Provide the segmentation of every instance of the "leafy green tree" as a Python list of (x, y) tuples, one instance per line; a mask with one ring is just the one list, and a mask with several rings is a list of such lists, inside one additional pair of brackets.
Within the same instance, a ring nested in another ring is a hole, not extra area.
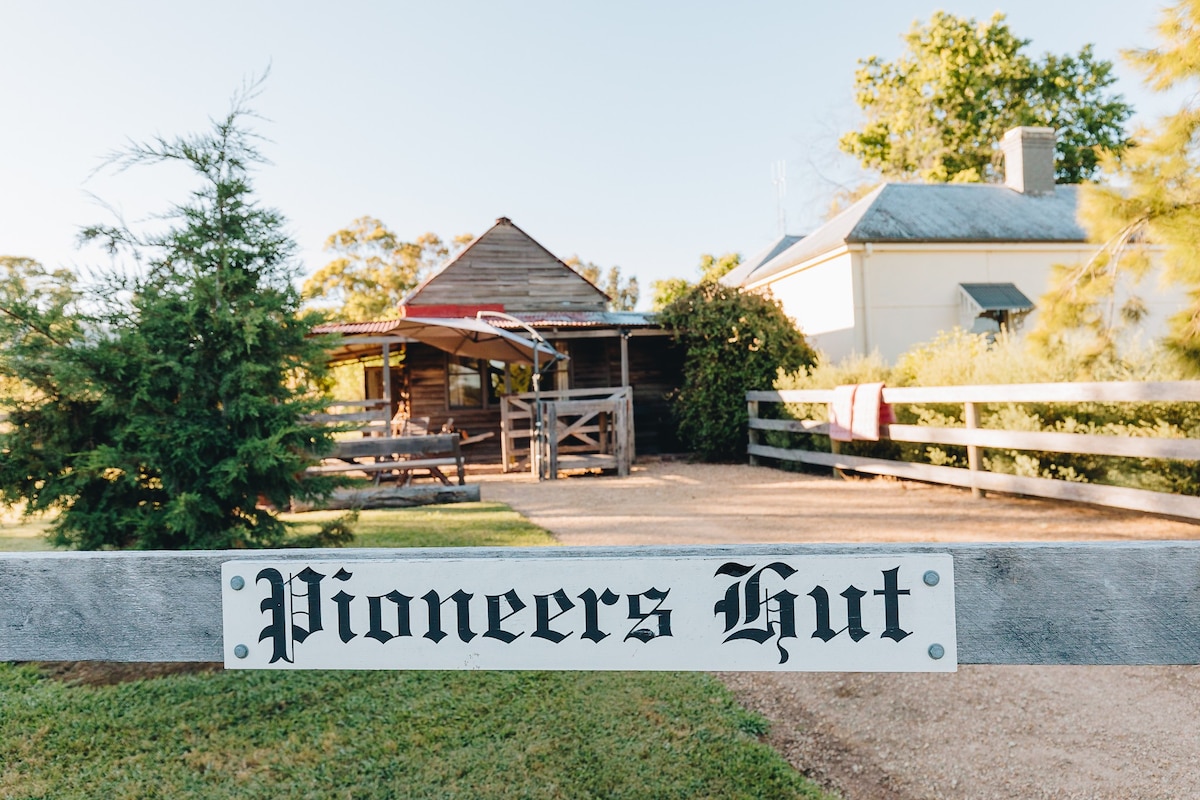
[(1039, 320), (1033, 336), (1051, 349), (1063, 335), (1084, 333), (1091, 337), (1095, 354), (1107, 353), (1117, 346), (1124, 323), (1138, 320), (1145, 310), (1135, 295), (1124, 293), (1129, 299), (1119, 305), (1115, 302), (1123, 286), (1133, 286), (1150, 272), (1157, 249), (1168, 280), (1190, 289), (1191, 305), (1172, 319), (1167, 346), (1195, 369), (1200, 371), (1200, 152), (1200, 110), (1195, 101), (1200, 75), (1200, 0), (1183, 0), (1165, 9), (1158, 30), (1162, 45), (1158, 48), (1128, 51), (1122, 55), (1143, 72), (1148, 86), (1157, 91), (1190, 88), (1188, 102), (1176, 113), (1160, 120), (1155, 128), (1137, 131), (1137, 146), (1105, 156), (1103, 164), (1107, 185), (1084, 186), (1081, 216), (1090, 238), (1101, 246), (1087, 263), (1056, 267), (1050, 292), (1039, 302)]
[(654, 311), (661, 311), (669, 306), (675, 301), (684, 296), (697, 285), (683, 278), (673, 277), (654, 281), (651, 286), (653, 294), (651, 306)]
[(607, 294), (609, 298), (608, 309), (614, 311), (630, 311), (635, 308), (640, 295), (639, 285), (636, 276), (631, 276), (626, 280), (622, 279), (620, 266), (612, 266), (605, 274), (602, 267), (591, 262), (582, 261), (576, 254), (563, 262)]
[(741, 263), (742, 259), (740, 253), (730, 252), (718, 256), (711, 254), (703, 254), (700, 259), (699, 268), (701, 275), (701, 281), (713, 282), (717, 281)]
[[(670, 278), (656, 281), (652, 285), (653, 296), (652, 307), (656, 310), (664, 309), (680, 298), (689, 293), (696, 285), (682, 278)], [(741, 263), (742, 259), (740, 253), (730, 252), (719, 256), (712, 254), (702, 254), (698, 267), (701, 281), (715, 282)]]
[(673, 401), (681, 442), (705, 460), (739, 460), (746, 452), (748, 412), (744, 397), (747, 390), (771, 389), (781, 369), (790, 372), (815, 363), (816, 355), (777, 301), (770, 297), (741, 291), (712, 280), (703, 280), (663, 309), (660, 319), (684, 349), (684, 380)]
[(1120, 96), (1105, 92), (1115, 81), (1111, 62), (1096, 58), (1091, 44), (1076, 53), (1033, 60), (1024, 51), (1030, 40), (1018, 39), (999, 12), (985, 23), (937, 11), (927, 24), (915, 23), (905, 38), (907, 50), (897, 61), (887, 62), (875, 56), (862, 60), (855, 77), (856, 99), (866, 118), (862, 129), (847, 133), (840, 139), (840, 148), (887, 179), (967, 182), (998, 181), (1000, 163), (998, 145), (1004, 132), (1018, 125), (1048, 126), (1057, 129), (1056, 174), (1060, 183), (1080, 183), (1096, 175), (1099, 150), (1121, 151), (1130, 143), (1122, 128), (1133, 109)]
[(403, 241), (381, 221), (365, 215), (353, 221), (349, 226), (334, 233), (326, 240), (325, 249), (336, 257), (305, 281), (302, 292), (305, 299), (326, 305), (340, 320), (357, 321), (381, 319), (395, 316), (401, 300), (423, 279), (474, 238), (470, 234), (457, 236), (449, 244), (433, 233), (425, 233), (412, 242)]
[(84, 549), (117, 548), (166, 549), (258, 546), (280, 544), (286, 528), (259, 500), (285, 507), (291, 498), (315, 499), (332, 489), (329, 479), (305, 480), (304, 467), (332, 445), (327, 433), (302, 422), (302, 416), (324, 405), (319, 392), (326, 354), (322, 342), (306, 337), (314, 319), (300, 315), (294, 247), (279, 213), (256, 203), (249, 171), (262, 160), (246, 122), (252, 86), (207, 133), (135, 144), (109, 162), (119, 168), (168, 162), (184, 165), (196, 176), (198, 187), (163, 218), (164, 224), (145, 234), (121, 225), (85, 228), (82, 238), (104, 244), (115, 256), (132, 256), (135, 267), (114, 273), (92, 290), (81, 290), (69, 273), (48, 271), (33, 262), (8, 262), (0, 276), (0, 373), (29, 387), (27, 396), (3, 400), (11, 425), (0, 434), (0, 503), (26, 502), (29, 513), (58, 510), (50, 535), (56, 544)]

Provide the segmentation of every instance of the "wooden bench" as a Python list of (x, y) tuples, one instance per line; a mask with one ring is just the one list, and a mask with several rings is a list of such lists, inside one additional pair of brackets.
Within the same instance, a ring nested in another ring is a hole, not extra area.
[(314, 474), (327, 474), (360, 471), (373, 476), (377, 482), (392, 473), (401, 484), (411, 483), (415, 470), (422, 470), (445, 485), (450, 485), (450, 480), (442, 470), (443, 467), (455, 467), (459, 485), (465, 485), (465, 466), (460, 444), (460, 437), (456, 434), (437, 434), (421, 436), (387, 437), (366, 438), (338, 443), (333, 454), (322, 464), (308, 468), (307, 472)]

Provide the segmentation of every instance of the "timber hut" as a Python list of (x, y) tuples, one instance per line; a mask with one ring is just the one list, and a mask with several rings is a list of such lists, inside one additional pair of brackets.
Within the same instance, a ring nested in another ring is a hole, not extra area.
[[(675, 451), (676, 440), (666, 395), (681, 384), (682, 356), (652, 313), (608, 311), (608, 296), (509, 220), (503, 217), (411, 292), (397, 311), (398, 319), (443, 319), (448, 321), (479, 317), (496, 327), (519, 333), (534, 331), (566, 358), (544, 359), (540, 389), (544, 398), (568, 400), (626, 396), (631, 399), (634, 451), (644, 454)], [(395, 418), (415, 420), (435, 431), (448, 423), (479, 441), (471, 447), (472, 461), (509, 460), (529, 454), (531, 367), (459, 355), (402, 335), (394, 335), (386, 364), (364, 368), (364, 398), (388, 398)], [(344, 338), (336, 352), (349, 359), (369, 351), (378, 361), (379, 343), (397, 325), (387, 320), (368, 323), (333, 323), (320, 326), (315, 333), (339, 333)]]

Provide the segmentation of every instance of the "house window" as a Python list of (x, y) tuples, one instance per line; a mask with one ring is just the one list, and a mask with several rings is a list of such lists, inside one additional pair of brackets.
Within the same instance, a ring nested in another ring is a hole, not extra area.
[(500, 396), (504, 393), (504, 363), (456, 356), (449, 356), (447, 365), (448, 403), (450, 409), (463, 408), (486, 408), (496, 405)]
[(448, 368), (449, 408), (483, 408), (483, 384), (480, 360), (454, 356), (449, 356)]

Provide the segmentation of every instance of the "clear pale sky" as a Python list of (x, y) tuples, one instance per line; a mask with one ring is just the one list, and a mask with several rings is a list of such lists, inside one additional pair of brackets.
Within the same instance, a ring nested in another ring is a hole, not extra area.
[(638, 276), (647, 297), (650, 281), (671, 276), (693, 277), (702, 252), (756, 252), (778, 233), (772, 163), (786, 162), (788, 232), (811, 231), (840, 182), (856, 183), (855, 166), (836, 152), (836, 138), (859, 121), (851, 86), (858, 58), (900, 55), (903, 32), (938, 9), (983, 19), (1000, 9), (1034, 54), (1074, 51), (1091, 41), (1101, 57), (1117, 60), (1118, 86), (1144, 123), (1172, 109), (1179, 99), (1152, 96), (1118, 57), (1119, 49), (1155, 44), (1151, 30), (1161, 3), (1138, 0), (883, 1), (837, 2), (342, 2), (27, 2), (0, 0), (0, 252), (83, 269), (107, 264), (103, 254), (74, 246), (81, 225), (112, 221), (100, 199), (134, 222), (182, 200), (191, 183), (172, 167), (91, 175), (105, 155), (129, 140), (197, 131), (222, 114), (244, 79), (271, 68), (257, 108), (271, 161), (256, 174), (259, 195), (287, 216), (307, 273), (325, 264), (324, 238), (360, 215), (376, 215), (401, 235), (479, 233), (505, 215), (562, 258), (573, 255)]

